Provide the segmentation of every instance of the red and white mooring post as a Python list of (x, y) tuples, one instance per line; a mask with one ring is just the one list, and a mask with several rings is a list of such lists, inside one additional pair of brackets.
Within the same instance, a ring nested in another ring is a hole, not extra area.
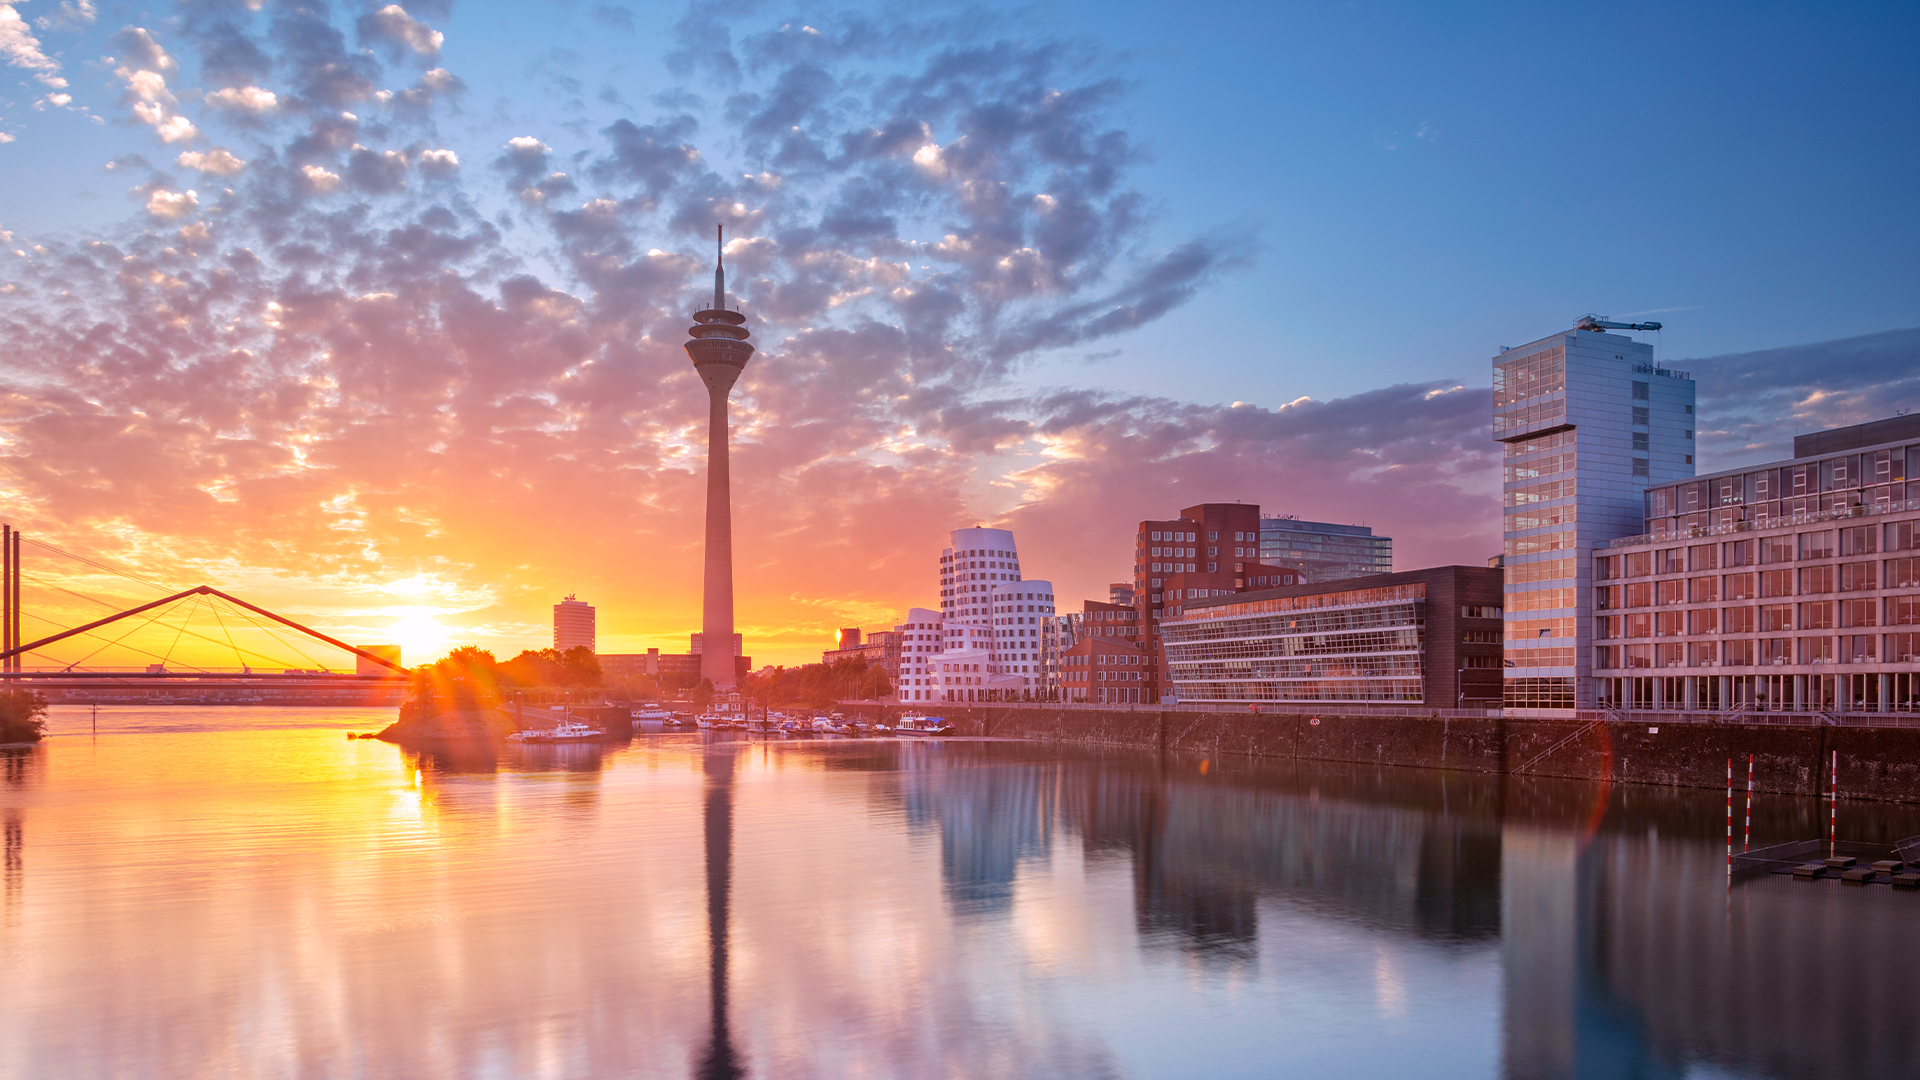
[(1837, 750), (1832, 753), (1830, 788), (1830, 829), (1829, 838), (1830, 846), (1829, 857), (1836, 857), (1837, 849)]
[(1751, 823), (1751, 812), (1754, 778), (1754, 755), (1749, 754), (1749, 762), (1748, 777), (1743, 835), (1743, 853), (1750, 851)]

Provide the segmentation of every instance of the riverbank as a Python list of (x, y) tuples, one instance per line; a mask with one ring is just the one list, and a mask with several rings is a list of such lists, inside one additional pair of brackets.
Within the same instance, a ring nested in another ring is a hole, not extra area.
[[(1713, 724), (1519, 719), (1498, 717), (1437, 718), (1411, 713), (1399, 716), (1289, 713), (1201, 712), (1187, 710), (945, 706), (934, 710), (955, 724), (959, 734), (1028, 738), (1043, 741), (1400, 766), (1712, 789), (1724, 789), (1728, 759), (1736, 760), (1737, 785), (1744, 788), (1749, 754), (1757, 792), (1825, 796), (1837, 763), (1839, 796), (1845, 798), (1920, 804), (1920, 729), (1746, 724)], [(844, 710), (878, 717), (908, 710), (882, 705), (847, 705)]]

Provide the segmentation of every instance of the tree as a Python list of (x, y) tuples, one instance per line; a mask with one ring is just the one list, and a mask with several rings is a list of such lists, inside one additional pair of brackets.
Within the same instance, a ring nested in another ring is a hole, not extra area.
[(715, 695), (715, 688), (710, 678), (702, 678), (697, 686), (693, 688), (691, 699), (693, 704), (699, 709), (704, 710), (710, 706)]
[(33, 690), (15, 690), (0, 693), (0, 742), (37, 742), (43, 737), (47, 702), (43, 695)]
[(415, 707), (431, 707), (431, 713), (478, 710), (498, 704), (501, 679), (499, 666), (491, 652), (472, 646), (463, 646), (453, 650), (441, 661), (415, 669), (412, 687)]

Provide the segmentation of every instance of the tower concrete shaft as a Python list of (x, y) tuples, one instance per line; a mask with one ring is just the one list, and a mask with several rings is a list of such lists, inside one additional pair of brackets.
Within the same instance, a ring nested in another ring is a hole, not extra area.
[(728, 395), (755, 349), (746, 340), (745, 315), (725, 308), (724, 263), (717, 253), (713, 307), (695, 313), (695, 324), (684, 347), (708, 391), (710, 400), (701, 673), (716, 688), (732, 687), (737, 681), (735, 653), (731, 534)]

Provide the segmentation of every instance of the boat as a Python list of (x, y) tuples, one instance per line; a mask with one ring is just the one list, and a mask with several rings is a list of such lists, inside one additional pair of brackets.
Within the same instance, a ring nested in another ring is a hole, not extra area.
[(901, 717), (894, 728), (894, 734), (902, 736), (948, 736), (954, 734), (955, 728), (951, 723), (941, 717), (916, 714), (906, 714)]
[(846, 729), (837, 719), (827, 716), (817, 716), (811, 722), (811, 729), (817, 733), (833, 733), (838, 734), (845, 733)]
[(695, 721), (696, 727), (704, 729), (726, 728), (728, 724), (727, 718), (708, 714), (697, 717)]
[(513, 732), (507, 736), (508, 741), (525, 744), (532, 743), (575, 743), (597, 741), (604, 737), (605, 731), (576, 721), (564, 720), (552, 729), (529, 729)]
[(672, 722), (673, 718), (671, 712), (656, 704), (649, 704), (631, 711), (630, 715), (633, 720), (639, 722), (656, 721), (664, 724)]

